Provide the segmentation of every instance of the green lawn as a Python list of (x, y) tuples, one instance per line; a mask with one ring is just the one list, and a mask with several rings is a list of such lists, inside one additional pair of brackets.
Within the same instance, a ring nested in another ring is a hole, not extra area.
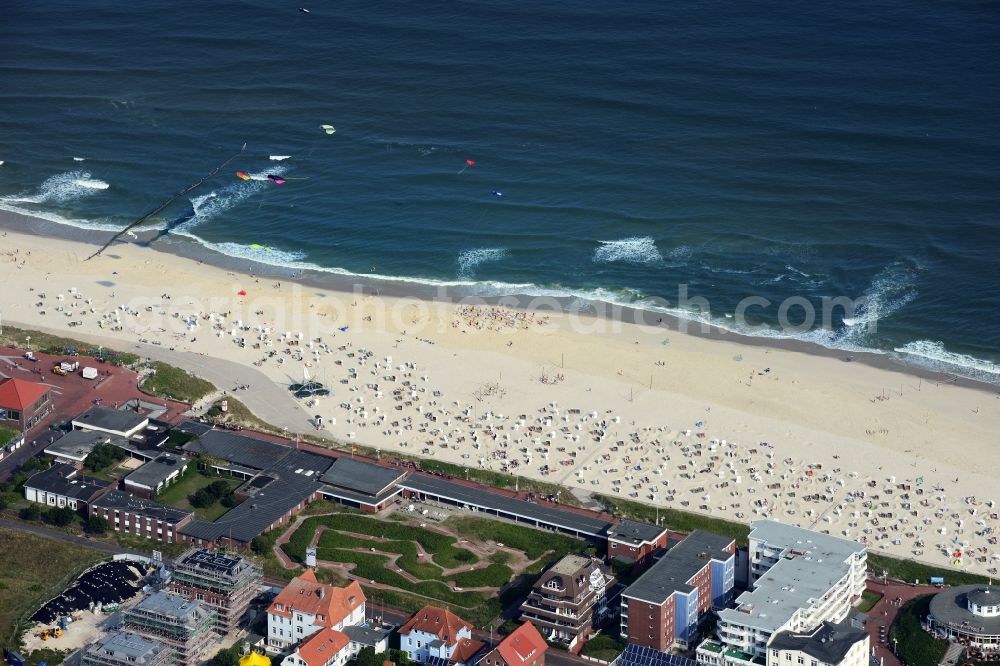
[[(355, 548), (374, 549), (382, 553), (396, 553), (401, 556), (395, 561), (402, 570), (423, 581), (453, 581), (459, 587), (500, 587), (511, 579), (513, 572), (505, 563), (494, 562), (480, 568), (447, 576), (442, 570), (478, 563), (478, 557), (470, 551), (456, 546), (454, 538), (431, 531), (354, 514), (333, 514), (309, 518), (303, 523), (283, 548), (290, 557), (300, 562), (317, 529), (320, 525), (327, 527), (317, 543), (319, 559), (330, 561), (351, 561), (359, 565), (359, 575), (380, 580), (360, 570), (370, 564), (370, 557), (355, 557), (345, 560), (345, 552)], [(390, 585), (404, 580), (392, 571), (382, 575), (392, 577), (393, 581), (382, 580)], [(418, 543), (431, 558), (421, 558), (416, 544)], [(435, 596), (444, 599), (451, 591), (445, 590)], [(385, 541), (352, 535), (358, 534), (381, 538)], [(381, 561), (379, 566), (384, 566), (385, 558), (380, 555)], [(433, 585), (426, 590), (438, 590)]]
[(897, 639), (898, 656), (910, 666), (937, 666), (947, 650), (948, 642), (934, 638), (921, 627), (921, 619), (929, 612), (929, 604), (933, 595), (926, 595), (912, 599), (903, 606), (889, 630), (888, 643), (893, 644), (893, 638)]
[[(450, 530), (466, 538), (481, 541), (492, 541), (514, 549), (523, 551), (529, 560), (535, 561), (535, 566), (529, 567), (529, 571), (539, 571), (547, 562), (556, 560), (571, 552), (581, 552), (586, 546), (585, 542), (562, 534), (534, 529), (501, 521), (467, 516), (452, 516), (443, 524)], [(544, 562), (539, 559), (547, 555)]]
[(121, 352), (93, 345), (69, 338), (33, 330), (21, 329), (4, 325), (3, 334), (0, 338), (0, 343), (17, 346), (22, 349), (38, 351), (55, 355), (65, 355), (76, 354), (104, 359), (110, 362), (133, 367), (140, 359), (138, 355), (126, 352)]
[(619, 655), (627, 646), (628, 643), (616, 636), (612, 636), (603, 632), (601, 632), (593, 637), (585, 644), (580, 653), (583, 655), (607, 661), (611, 661)]
[(520, 492), (532, 492), (547, 496), (558, 496), (560, 502), (567, 505), (576, 506), (582, 506), (581, 502), (569, 489), (560, 485), (523, 477), (516, 477), (510, 474), (476, 468), (472, 468), (436, 460), (403, 456), (399, 454), (393, 454), (399, 457), (409, 459), (415, 462), (422, 470), (451, 476), (457, 478), (463, 478), (496, 488), (515, 490), (515, 485)]
[(936, 576), (943, 576), (946, 585), (953, 586), (972, 584), (987, 584), (990, 579), (985, 576), (943, 568), (934, 567), (911, 560), (904, 560), (873, 553), (868, 553), (868, 569), (875, 577), (881, 577), (885, 571), (888, 577), (910, 583), (917, 581), (922, 584), (929, 584), (930, 578)]
[[(364, 583), (372, 581), (397, 588), (392, 591), (380, 591), (375, 599), (404, 609), (417, 608), (431, 600), (451, 607), (463, 617), (483, 628), (497, 617), (503, 608), (520, 603), (544, 566), (570, 552), (580, 552), (585, 546), (585, 542), (562, 535), (492, 520), (470, 517), (454, 517), (445, 523), (446, 527), (465, 538), (498, 542), (517, 550), (522, 550), (532, 562), (528, 573), (515, 577), (512, 583), (513, 571), (508, 565), (510, 554), (501, 552), (480, 568), (452, 575), (444, 575), (443, 570), (479, 562), (475, 554), (457, 545), (454, 537), (432, 531), (352, 513), (336, 513), (331, 515), (315, 515), (305, 520), (281, 548), (295, 562), (303, 562), (306, 548), (321, 525), (326, 527), (317, 544), (319, 560), (355, 564), (352, 573)], [(390, 558), (384, 553), (398, 553), (397, 566), (421, 582), (414, 583), (386, 565)], [(265, 552), (278, 536), (269, 535), (258, 544), (257, 552)], [(496, 588), (495, 592), (477, 592), (454, 589), (445, 583), (452, 581), (457, 588)], [(429, 554), (429, 558), (418, 558), (417, 543)], [(366, 537), (380, 537), (382, 541)]]
[[(469, 550), (455, 546), (456, 540), (452, 537), (427, 530), (416, 529), (406, 525), (355, 514), (332, 514), (334, 515), (315, 516), (305, 520), (288, 543), (290, 557), (304, 558), (304, 550), (318, 527), (323, 524), (330, 530), (341, 530), (393, 540), (419, 543), (432, 558), (438, 569), (443, 568), (452, 568), (477, 563), (478, 557)], [(351, 537), (332, 533), (330, 539), (342, 538), (339, 543), (329, 542), (328, 547), (341, 547), (368, 546), (373, 544), (367, 541), (357, 543), (350, 541)], [(391, 552), (402, 552), (389, 548), (385, 548)]]
[(143, 390), (160, 397), (172, 399), (188, 403), (193, 403), (216, 390), (214, 385), (207, 381), (193, 375), (182, 369), (160, 362), (153, 362), (152, 367), (156, 374), (148, 379), (142, 385)]
[(656, 507), (642, 503), (605, 495), (595, 495), (595, 499), (603, 503), (614, 515), (655, 524), (658, 516), (661, 525), (677, 531), (690, 532), (699, 529), (731, 537), (736, 540), (737, 546), (747, 546), (750, 529), (749, 525), (712, 517), (697, 513), (662, 507), (657, 511)]
[(0, 425), (0, 447), (4, 446), (20, 433), (15, 429), (6, 426)]
[(874, 606), (882, 597), (882, 595), (865, 589), (862, 594), (862, 598), (855, 608), (862, 613), (866, 613), (871, 610)]
[(22, 622), (47, 600), (57, 595), (78, 575), (85, 569), (103, 558), (102, 554), (94, 550), (14, 530), (0, 529), (0, 541), (3, 553), (0, 562), (0, 644), (13, 647), (17, 645), (16, 636), (24, 626)]
[(197, 517), (209, 521), (214, 521), (230, 509), (217, 502), (208, 507), (202, 508), (193, 508), (188, 500), (188, 496), (218, 480), (225, 480), (232, 491), (243, 482), (236, 478), (224, 476), (208, 476), (189, 468), (179, 481), (168, 488), (156, 497), (156, 501), (185, 510), (193, 510)]

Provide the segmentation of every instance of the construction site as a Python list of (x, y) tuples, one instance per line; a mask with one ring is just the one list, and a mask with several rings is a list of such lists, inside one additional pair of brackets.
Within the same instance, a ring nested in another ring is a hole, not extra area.
[(220, 640), (215, 630), (216, 613), (201, 602), (191, 600), (162, 590), (147, 597), (133, 607), (124, 610), (121, 616), (120, 629), (132, 632), (161, 644), (172, 653), (172, 662), (188, 666), (195, 666), (205, 658), (210, 648)]
[(84, 652), (81, 659), (81, 666), (166, 666), (171, 663), (171, 650), (156, 641), (147, 639), (139, 635), (122, 632), (117, 632), (108, 635), (90, 646)]
[(220, 636), (226, 636), (236, 629), (240, 618), (244, 615), (256, 593), (256, 586), (261, 577), (261, 569), (249, 560), (227, 553), (202, 549), (191, 549), (177, 559), (174, 565), (169, 583), (169, 590), (182, 597), (193, 600), (198, 600), (216, 613), (215, 630)]

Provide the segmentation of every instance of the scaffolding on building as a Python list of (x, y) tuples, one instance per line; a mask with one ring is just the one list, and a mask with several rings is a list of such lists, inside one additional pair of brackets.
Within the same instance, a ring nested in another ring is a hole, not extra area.
[(214, 629), (223, 636), (232, 632), (256, 595), (256, 586), (262, 575), (261, 568), (248, 559), (229, 553), (195, 548), (186, 552), (176, 560), (170, 583), (170, 590), (192, 599), (200, 599), (218, 613)]
[(158, 592), (122, 613), (120, 627), (164, 644), (173, 654), (175, 662), (187, 666), (193, 666), (199, 663), (209, 648), (218, 638), (215, 633), (216, 613), (197, 601), (192, 601), (162, 592)]
[(140, 635), (123, 632), (119, 632), (110, 635), (88, 647), (83, 653), (81, 660), (81, 666), (168, 666), (172, 661), (172, 650), (166, 647), (159, 640), (151, 640)]

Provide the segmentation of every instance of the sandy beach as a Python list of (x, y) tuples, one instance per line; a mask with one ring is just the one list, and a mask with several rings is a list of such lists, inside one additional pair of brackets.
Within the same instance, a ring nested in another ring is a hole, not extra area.
[(8, 231), (0, 241), (0, 306), (4, 324), (60, 330), (73, 337), (139, 341), (254, 366), (278, 386), (303, 381), (304, 373), (326, 385), (332, 395), (300, 401), (301, 432), (316, 432), (311, 419), (320, 415), (325, 433), (386, 451), (397, 451), (558, 482), (573, 490), (604, 493), (746, 522), (765, 516), (862, 541), (878, 552), (981, 573), (997, 572), (1000, 487), (1000, 398), (996, 389), (950, 383), (821, 354), (731, 342), (552, 309), (529, 311), (491, 305), (456, 304), (322, 289), (278, 278), (254, 276), (133, 244), (117, 244), (95, 260), (83, 261), (95, 248), (85, 243)]

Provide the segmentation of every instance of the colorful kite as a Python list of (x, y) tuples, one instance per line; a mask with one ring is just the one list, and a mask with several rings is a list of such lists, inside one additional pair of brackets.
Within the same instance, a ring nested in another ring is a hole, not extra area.
[(236, 176), (241, 179), (245, 181), (247, 181), (251, 180), (251, 176), (245, 172), (241, 171), (236, 171)]
[(267, 179), (273, 182), (278, 185), (283, 185), (287, 180), (276, 175), (268, 174)]
[(467, 158), (466, 162), (466, 166), (461, 169), (458, 173), (459, 174), (463, 173), (465, 171), (470, 167), (471, 167), (475, 165), (475, 161)]
[(320, 126), (326, 133), (326, 134), (331, 135), (335, 133), (336, 129), (331, 125), (325, 124)]

